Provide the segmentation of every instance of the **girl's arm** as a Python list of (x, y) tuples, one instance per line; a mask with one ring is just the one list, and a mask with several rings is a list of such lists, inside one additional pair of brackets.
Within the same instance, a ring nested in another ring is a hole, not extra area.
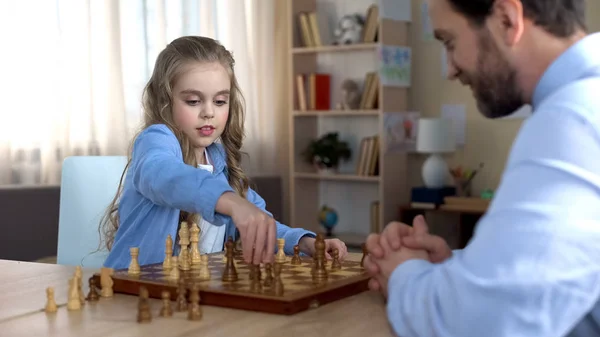
[[(207, 171), (198, 169), (184, 163), (180, 145), (174, 134), (166, 125), (158, 124), (149, 127), (140, 134), (134, 144), (132, 160), (129, 172), (132, 176), (133, 185), (137, 191), (156, 204), (163, 206), (176, 208), (188, 212), (199, 213), (203, 218), (212, 223), (227, 223), (230, 218), (226, 212), (232, 208), (227, 206), (228, 197), (233, 190), (227, 183), (216, 178)], [(224, 210), (223, 214), (216, 212)]]
[[(298, 244), (301, 238), (305, 236), (316, 237), (315, 233), (306, 230), (301, 228), (292, 228), (281, 223), (276, 220), (277, 230), (277, 238), (281, 238), (285, 239), (284, 252), (289, 255), (294, 254), (293, 247)], [(260, 195), (250, 188), (249, 187), (247, 195), (247, 199), (255, 205), (266, 213), (272, 216), (272, 213), (266, 210), (266, 203)], [(275, 252), (278, 247), (274, 247)]]

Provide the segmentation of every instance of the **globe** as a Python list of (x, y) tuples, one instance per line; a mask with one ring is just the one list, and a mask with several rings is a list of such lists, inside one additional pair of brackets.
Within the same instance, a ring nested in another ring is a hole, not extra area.
[(326, 236), (332, 236), (333, 228), (337, 225), (338, 217), (337, 212), (333, 209), (327, 206), (322, 206), (322, 207), (319, 213), (318, 219), (320, 223), (326, 230)]

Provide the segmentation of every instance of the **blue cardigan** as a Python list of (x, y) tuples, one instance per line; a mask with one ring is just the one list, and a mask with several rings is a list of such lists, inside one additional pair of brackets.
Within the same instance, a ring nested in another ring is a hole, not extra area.
[[(130, 247), (139, 247), (139, 263), (142, 265), (162, 262), (165, 257), (165, 241), (169, 233), (175, 242), (180, 210), (199, 214), (206, 220), (215, 225), (226, 225), (226, 237), (232, 236), (236, 240), (236, 228), (230, 217), (215, 212), (215, 208), (218, 198), (227, 191), (233, 191), (227, 180), (226, 154), (221, 144), (215, 143), (206, 148), (214, 168), (213, 173), (184, 164), (180, 144), (172, 131), (165, 124), (155, 124), (143, 130), (134, 143), (132, 158), (125, 180), (118, 210), (120, 223), (113, 246), (103, 265), (117, 269), (127, 268), (131, 259), (129, 251)], [(285, 239), (284, 251), (288, 254), (293, 254), (293, 248), (303, 236), (308, 235), (314, 238), (315, 234), (300, 228), (291, 228), (277, 222), (277, 237)], [(267, 213), (265, 201), (253, 190), (249, 189), (247, 195), (248, 200)], [(174, 242), (176, 253), (179, 246)]]

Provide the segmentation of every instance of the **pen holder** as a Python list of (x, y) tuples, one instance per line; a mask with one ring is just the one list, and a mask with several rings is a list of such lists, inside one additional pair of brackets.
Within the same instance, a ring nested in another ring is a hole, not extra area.
[(462, 197), (471, 197), (471, 185), (472, 179), (467, 179), (460, 177), (453, 177), (454, 182), (457, 196)]

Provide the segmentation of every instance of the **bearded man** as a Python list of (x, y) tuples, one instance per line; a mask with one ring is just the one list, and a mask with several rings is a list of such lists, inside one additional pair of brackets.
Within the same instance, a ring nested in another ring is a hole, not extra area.
[(394, 331), (401, 336), (511, 337), (600, 336), (600, 34), (586, 33), (584, 0), (427, 0), (436, 38), (442, 42), (447, 51), (450, 78), (470, 87), (482, 114), (492, 119), (507, 116), (527, 103), (533, 107), (533, 114), (524, 123), (514, 143), (500, 185), (487, 212), (477, 225), (472, 239), (464, 249), (452, 251), (443, 239), (429, 233), (423, 216), (415, 218), (412, 226), (395, 222), (388, 224), (381, 234), (371, 234), (368, 239), (365, 266), (371, 275), (370, 286), (387, 296), (387, 314)]

